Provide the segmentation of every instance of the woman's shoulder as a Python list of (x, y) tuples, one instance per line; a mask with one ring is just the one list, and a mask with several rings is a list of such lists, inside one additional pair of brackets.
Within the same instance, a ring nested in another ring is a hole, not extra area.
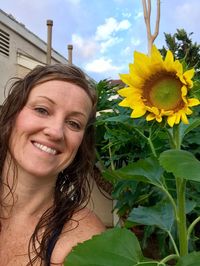
[[(75, 222), (77, 226), (76, 228), (79, 232), (79, 233), (83, 231), (83, 234), (87, 234), (84, 236), (90, 238), (90, 234), (92, 237), (92, 235), (100, 233), (104, 231), (105, 231), (105, 226), (96, 214), (91, 210), (87, 208), (84, 208), (74, 214), (73, 219)], [(86, 230), (87, 229), (89, 230)]]
[(83, 208), (75, 213), (73, 216), (71, 221), (65, 225), (58, 241), (53, 252), (52, 257), (52, 261), (56, 263), (57, 262), (58, 263), (62, 262), (72, 249), (75, 246), (79, 243), (81, 243), (92, 238), (92, 236), (99, 234), (106, 230), (105, 226), (102, 222), (94, 212), (87, 208)]

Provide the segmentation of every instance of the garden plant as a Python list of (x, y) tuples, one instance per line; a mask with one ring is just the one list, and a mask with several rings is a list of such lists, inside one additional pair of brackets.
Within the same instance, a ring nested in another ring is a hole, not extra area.
[[(154, 45), (150, 55), (134, 51), (134, 62), (130, 64), (130, 72), (126, 74), (120, 74), (120, 78), (125, 84), (124, 88), (118, 90), (114, 98), (115, 88), (110, 87), (109, 96), (109, 101), (103, 101), (108, 112), (101, 112), (97, 121), (97, 126), (104, 135), (104, 145), (97, 152), (103, 175), (108, 180), (114, 184), (113, 196), (118, 199), (117, 210), (122, 221), (114, 228), (108, 230), (104, 233), (75, 247), (66, 260), (66, 265), (86, 266), (105, 266), (164, 265), (173, 265), (180, 266), (199, 265), (200, 257), (198, 236), (199, 230), (200, 214), (199, 210), (200, 172), (198, 129), (200, 125), (199, 110), (200, 87), (198, 73), (195, 74), (195, 69), (188, 65), (184, 58), (177, 60), (170, 50), (166, 50), (164, 58)], [(157, 232), (157, 239), (160, 252), (156, 258), (144, 256), (138, 239), (132, 231), (138, 225), (145, 225), (147, 236), (149, 232)], [(108, 103), (113, 104), (112, 111)], [(108, 85), (105, 80), (101, 85)]]

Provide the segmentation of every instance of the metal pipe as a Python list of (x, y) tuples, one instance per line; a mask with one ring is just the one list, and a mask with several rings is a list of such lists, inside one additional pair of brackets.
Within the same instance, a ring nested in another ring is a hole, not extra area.
[(48, 65), (51, 64), (51, 58), (52, 42), (52, 32), (53, 20), (47, 20), (47, 49), (46, 62)]
[(73, 45), (69, 44), (68, 47), (68, 62), (71, 66), (72, 64), (72, 55)]

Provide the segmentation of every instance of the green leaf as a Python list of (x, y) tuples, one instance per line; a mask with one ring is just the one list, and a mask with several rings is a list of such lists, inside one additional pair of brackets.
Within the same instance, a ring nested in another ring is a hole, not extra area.
[(102, 172), (103, 178), (108, 181), (114, 184), (116, 182), (120, 179), (120, 176), (116, 173), (117, 172), (109, 169), (103, 169)]
[(126, 266), (135, 266), (140, 261), (144, 259), (140, 248), (139, 243), (136, 237), (133, 233), (126, 229), (115, 228), (106, 231), (100, 235), (95, 236), (90, 240), (76, 246), (68, 256), (65, 261), (65, 266)]
[(123, 179), (132, 179), (138, 181), (140, 181), (153, 184), (159, 186), (160, 186), (161, 182), (161, 177), (163, 173), (163, 170), (159, 164), (158, 160), (155, 158), (148, 158), (146, 159), (142, 159), (134, 163), (132, 163), (125, 167), (118, 170), (116, 170), (117, 175), (121, 177)]
[(186, 256), (180, 258), (178, 262), (175, 266), (199, 266), (200, 264), (200, 252), (193, 252), (191, 253)]
[(192, 153), (186, 151), (180, 150), (168, 150), (161, 153), (161, 154), (159, 159), (160, 163), (167, 172), (170, 172), (174, 174), (174, 176), (181, 178), (188, 179), (186, 180), (200, 181), (200, 163), (195, 157)]
[(129, 118), (129, 116), (127, 115), (117, 115), (119, 116), (114, 116), (104, 119), (105, 122), (119, 122), (117, 123), (122, 122), (122, 123), (128, 120)]
[(190, 124), (185, 124), (181, 123), (180, 126), (180, 133), (181, 141), (184, 137), (184, 136), (194, 129), (200, 126), (200, 120), (199, 118), (194, 120), (192, 120), (194, 121), (190, 120)]
[(172, 226), (174, 222), (174, 218), (173, 209), (171, 205), (171, 204), (165, 202), (165, 203), (162, 202), (152, 207), (147, 207), (139, 206), (138, 208), (134, 208), (131, 212), (128, 218), (128, 220), (136, 223), (153, 226), (156, 226), (166, 231), (171, 231)]

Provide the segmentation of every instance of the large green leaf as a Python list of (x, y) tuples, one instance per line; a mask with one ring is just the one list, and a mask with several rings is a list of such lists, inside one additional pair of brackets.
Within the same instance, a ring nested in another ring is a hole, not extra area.
[(163, 170), (158, 161), (156, 158), (150, 158), (150, 157), (146, 159), (142, 159), (134, 163), (129, 164), (129, 165), (118, 170), (116, 170), (116, 174), (123, 179), (131, 179), (144, 182), (149, 183), (156, 185), (160, 185), (161, 183), (161, 177), (163, 173)]
[(175, 266), (199, 266), (200, 264), (200, 252), (193, 252), (191, 253), (186, 256), (180, 258), (178, 262)]
[(162, 202), (152, 207), (147, 207), (139, 206), (138, 208), (134, 208), (131, 212), (128, 218), (128, 220), (136, 223), (153, 226), (154, 225), (166, 231), (171, 231), (172, 226), (174, 222), (174, 218), (173, 209), (171, 205), (171, 204)]
[(180, 150), (168, 150), (163, 152), (160, 156), (159, 161), (160, 159), (160, 163), (167, 172), (171, 172), (172, 173), (177, 177), (183, 178), (188, 180), (199, 181), (200, 181), (200, 163), (195, 157), (192, 153), (186, 151)]
[(114, 228), (107, 231), (100, 235), (94, 237), (90, 240), (76, 246), (66, 259), (64, 266), (135, 266), (144, 259), (140, 247), (139, 243), (137, 239), (133, 233), (126, 229)]

